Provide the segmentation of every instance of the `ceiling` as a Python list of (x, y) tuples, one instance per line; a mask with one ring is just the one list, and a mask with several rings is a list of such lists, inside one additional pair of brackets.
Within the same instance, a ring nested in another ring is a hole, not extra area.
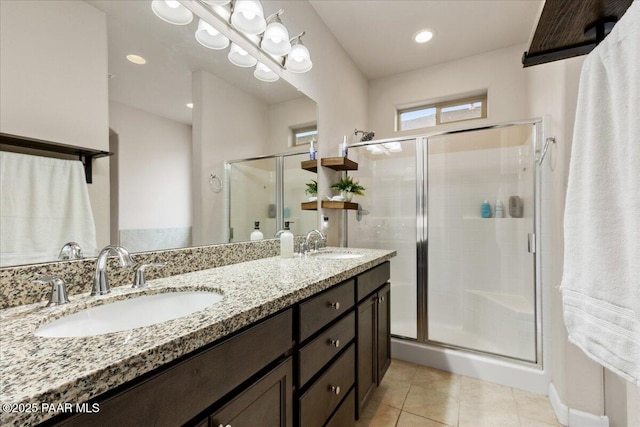
[[(268, 104), (272, 104), (299, 98), (303, 95), (295, 88), (282, 79), (272, 83), (261, 82), (253, 76), (253, 68), (242, 69), (230, 63), (227, 58), (228, 49), (220, 51), (204, 48), (195, 39), (194, 35), (198, 21), (197, 17), (188, 25), (183, 26), (171, 25), (157, 18), (152, 11), (150, 0), (138, 1), (88, 0), (90, 4), (107, 14), (109, 84), (109, 99), (187, 124), (192, 123), (192, 110), (185, 106), (192, 101), (192, 71), (204, 70)], [(131, 53), (143, 56), (148, 62), (144, 65), (135, 65), (126, 60), (125, 56)]]
[[(375, 79), (518, 44), (528, 42), (543, 3), (542, 0), (354, 0), (341, 1), (309, 0), (313, 7), (367, 79)], [(413, 34), (425, 28), (435, 30), (435, 37), (427, 43), (418, 44), (413, 41)]]

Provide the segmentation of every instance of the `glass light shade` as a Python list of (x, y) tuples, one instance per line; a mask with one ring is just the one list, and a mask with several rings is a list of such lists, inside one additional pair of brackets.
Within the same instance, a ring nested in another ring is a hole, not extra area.
[(202, 45), (207, 48), (219, 50), (228, 47), (230, 43), (229, 39), (214, 28), (209, 24), (201, 19), (200, 18), (198, 25), (195, 35), (196, 40)]
[(201, 0), (205, 3), (212, 6), (223, 6), (229, 4), (231, 0)]
[(279, 76), (272, 70), (262, 63), (258, 62), (254, 71), (254, 76), (259, 80), (266, 82), (274, 82), (278, 80)]
[(312, 67), (312, 63), (308, 49), (304, 45), (300, 44), (293, 44), (291, 51), (287, 57), (286, 68), (290, 71), (296, 73), (303, 73), (309, 71)]
[(235, 65), (241, 67), (251, 67), (256, 65), (258, 61), (246, 51), (241, 47), (235, 44), (236, 43), (231, 43), (231, 47), (228, 56), (229, 61)]
[(177, 25), (188, 25), (193, 19), (193, 15), (191, 11), (187, 9), (176, 0), (153, 0), (151, 4), (152, 10), (158, 17), (166, 22)]
[(292, 47), (289, 38), (289, 33), (285, 26), (281, 22), (274, 21), (267, 26), (262, 39), (261, 46), (267, 53), (278, 56), (282, 56), (286, 55), (290, 52)]
[(231, 18), (231, 24), (237, 29), (245, 33), (257, 35), (265, 31), (266, 23), (264, 16), (263, 8), (260, 2), (256, 0), (237, 0), (234, 5), (234, 9)]

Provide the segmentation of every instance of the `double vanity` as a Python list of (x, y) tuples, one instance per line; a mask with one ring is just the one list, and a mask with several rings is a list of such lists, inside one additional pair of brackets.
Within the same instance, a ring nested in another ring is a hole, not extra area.
[(87, 293), (70, 296), (71, 303), (47, 308), (42, 302), (0, 310), (2, 390), (0, 394), (3, 410), (0, 414), (0, 425), (32, 425), (39, 424), (73, 426), (153, 425), (242, 426), (352, 426), (383, 376), (390, 362), (389, 299), (390, 259), (396, 252), (386, 250), (329, 248), (311, 256), (288, 259), (268, 257), (148, 281), (148, 288), (134, 289), (130, 286), (114, 286), (108, 295), (91, 296)]

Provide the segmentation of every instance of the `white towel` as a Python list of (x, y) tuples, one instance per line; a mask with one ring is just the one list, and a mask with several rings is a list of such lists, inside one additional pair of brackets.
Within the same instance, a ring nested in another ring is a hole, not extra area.
[(581, 75), (564, 220), (565, 242), (564, 272), (562, 283), (564, 318), (570, 341), (580, 347), (590, 358), (640, 386), (640, 1), (635, 1), (604, 41), (589, 54), (584, 63)]
[(85, 256), (94, 256), (96, 251), (96, 233), (83, 166), (80, 161), (65, 160), (5, 152), (0, 152), (0, 266), (14, 265), (52, 261), (57, 260), (60, 250), (65, 243), (73, 241), (79, 244)]

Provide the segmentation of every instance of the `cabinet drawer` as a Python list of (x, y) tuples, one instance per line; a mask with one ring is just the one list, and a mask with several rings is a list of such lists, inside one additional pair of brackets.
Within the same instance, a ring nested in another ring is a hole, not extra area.
[(390, 276), (390, 262), (387, 261), (357, 276), (357, 301), (361, 301), (365, 297), (377, 289), (389, 280)]
[(345, 399), (336, 412), (331, 418), (325, 427), (346, 427), (355, 425), (355, 391), (353, 388)]
[(299, 309), (299, 341), (301, 342), (326, 325), (330, 322), (349, 310), (354, 304), (354, 280), (350, 280), (342, 284), (337, 286), (300, 304)]
[(353, 312), (333, 326), (302, 348), (299, 355), (299, 385), (302, 387), (326, 364), (346, 346), (352, 341), (355, 336), (355, 312)]
[(334, 362), (331, 366), (313, 385), (301, 398), (299, 407), (300, 415), (300, 425), (306, 427), (321, 427), (338, 405), (346, 392), (351, 388), (355, 380), (355, 348), (352, 343), (343, 355)]
[(175, 426), (184, 424), (289, 350), (292, 346), (292, 310), (287, 310), (209, 349), (202, 351), (171, 367), (163, 370), (147, 379), (129, 387), (124, 391), (103, 400), (96, 399), (100, 404), (100, 413), (81, 414), (62, 421), (59, 425), (72, 426), (97, 426), (132, 425)]
[(244, 426), (292, 427), (292, 392), (293, 388), (292, 379), (292, 359), (290, 358), (266, 375), (211, 416), (211, 426), (218, 427), (219, 425)]

